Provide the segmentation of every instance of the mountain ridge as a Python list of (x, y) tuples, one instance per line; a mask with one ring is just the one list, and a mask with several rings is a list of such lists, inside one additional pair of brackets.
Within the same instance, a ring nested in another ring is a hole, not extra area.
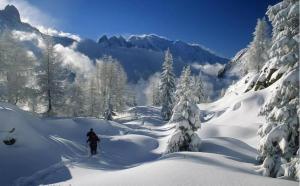
[[(221, 57), (198, 44), (191, 44), (178, 40), (173, 41), (165, 37), (159, 36), (155, 34), (146, 34), (142, 35), (133, 35), (128, 38), (121, 36), (115, 36), (107, 37), (105, 34), (96, 41), (89, 39), (81, 39), (78, 41), (66, 36), (51, 35), (55, 44), (61, 44), (66, 47), (76, 43), (76, 47), (73, 47), (72, 49), (85, 55), (93, 60), (99, 59), (105, 55), (110, 55), (121, 63), (127, 73), (129, 81), (136, 82), (141, 79), (148, 79), (153, 74), (160, 71), (164, 58), (164, 52), (169, 48), (174, 58), (174, 70), (176, 75), (179, 75), (182, 69), (185, 65), (197, 63), (198, 64), (217, 64), (215, 63), (225, 64), (230, 60), (226, 58)], [(47, 34), (43, 33), (38, 29), (27, 23), (22, 23), (18, 9), (12, 5), (8, 5), (2, 10), (0, 10), (0, 32), (6, 30), (14, 31), (15, 30), (39, 34), (37, 35), (46, 36)]]
[[(127, 39), (121, 35), (117, 36), (113, 35), (110, 37), (104, 34), (97, 41), (97, 43), (101, 45), (108, 46), (131, 47), (143, 48), (150, 49), (156, 51), (164, 51), (171, 47), (173, 46), (171, 45), (185, 45), (185, 47), (188, 47), (193, 48), (196, 50), (202, 50), (209, 54), (214, 55), (220, 58), (220, 61), (229, 61), (229, 59), (218, 54), (210, 49), (207, 48), (199, 44), (185, 42), (181, 40), (173, 40), (166, 37), (151, 33), (152, 34), (148, 34), (136, 35), (134, 34), (129, 36)], [(159, 46), (156, 45), (161, 45)]]

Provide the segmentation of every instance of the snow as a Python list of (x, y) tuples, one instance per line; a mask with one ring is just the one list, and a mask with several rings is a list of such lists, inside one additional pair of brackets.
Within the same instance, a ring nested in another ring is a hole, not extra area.
[[(160, 108), (143, 106), (130, 109), (125, 120), (118, 118), (118, 122), (108, 121), (92, 118), (48, 118), (40, 119), (36, 116), (5, 103), (0, 103), (1, 132), (16, 127), (14, 135), (17, 140), (16, 144), (11, 146), (0, 144), (0, 182), (2, 186), (11, 185), (113, 185), (217, 185), (295, 185), (299, 184), (294, 181), (264, 177), (255, 171), (257, 153), (256, 148), (258, 137), (256, 133), (263, 118), (257, 116), (258, 109), (269, 94), (265, 91), (242, 93), (231, 86), (232, 91), (228, 93), (221, 99), (215, 102), (206, 104), (200, 104), (199, 107), (202, 111), (202, 129), (197, 131), (202, 140), (200, 152), (181, 152), (164, 155), (168, 140), (175, 129), (175, 125), (164, 123), (160, 116)], [(101, 139), (100, 154), (90, 157), (85, 141), (85, 134), (92, 127)], [(5, 133), (1, 133), (1, 139), (5, 137)], [(137, 113), (134, 117), (131, 113)]]
[(296, 182), (280, 180), (278, 179), (267, 178), (253, 174), (248, 164), (244, 164), (237, 161), (228, 159), (222, 156), (209, 153), (184, 153), (177, 153), (164, 157), (156, 162), (147, 163), (137, 167), (119, 171), (103, 172), (100, 170), (97, 172), (85, 172), (85, 170), (81, 169), (72, 170), (71, 173), (74, 177), (78, 178), (83, 172), (87, 173), (79, 179), (74, 179), (68, 182), (61, 183), (59, 184), (72, 185), (93, 185), (97, 183), (109, 186), (112, 185), (143, 185), (147, 186), (154, 185), (220, 185), (275, 185), (296, 185)]

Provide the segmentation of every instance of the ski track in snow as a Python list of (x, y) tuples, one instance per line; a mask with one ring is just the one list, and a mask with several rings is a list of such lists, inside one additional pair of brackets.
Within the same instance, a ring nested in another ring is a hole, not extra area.
[[(174, 125), (165, 124), (160, 117), (159, 108), (139, 106), (128, 111), (137, 114), (133, 119), (118, 119), (119, 123), (100, 120), (93, 118), (49, 118), (44, 120), (36, 119), (24, 112), (8, 106), (0, 108), (0, 117), (7, 116), (1, 108), (9, 108), (7, 110), (14, 110), (14, 120), (8, 119), (18, 131), (22, 130), (18, 124), (25, 121), (30, 122), (30, 128), (22, 125), (23, 130), (33, 130), (30, 134), (32, 138), (38, 140), (37, 145), (46, 155), (31, 154), (36, 158), (46, 158), (42, 160), (34, 159), (35, 163), (23, 165), (35, 167), (26, 174), (22, 172), (17, 174), (23, 174), (5, 182), (1, 185), (27, 186), (36, 185), (100, 185), (147, 185), (276, 185), (296, 185), (297, 182), (264, 177), (255, 172), (255, 168), (257, 152), (255, 145), (258, 138), (256, 134), (256, 129), (262, 119), (255, 117), (247, 122), (243, 121), (245, 113), (253, 115), (257, 106), (262, 104), (264, 95), (262, 94), (258, 102), (249, 95), (228, 103), (229, 97), (214, 103), (199, 105), (202, 112), (202, 128), (198, 132), (202, 140), (201, 152), (183, 152), (163, 155), (169, 136), (174, 131)], [(100, 151), (98, 155), (92, 157), (88, 155), (88, 149), (85, 140), (85, 134), (92, 126), (101, 139)], [(0, 147), (3, 152), (7, 152), (11, 149), (22, 152), (25, 158), (32, 152), (22, 151), (22, 145), (27, 146), (34, 149), (27, 139), (18, 133), (20, 139), (25, 140), (14, 148)], [(21, 161), (19, 156), (9, 157), (10, 154), (4, 155), (0, 154), (0, 158), (12, 161), (15, 157), (14, 167), (18, 166)], [(13, 174), (14, 170), (8, 169), (7, 175)], [(39, 166), (39, 161), (50, 162)], [(44, 124), (43, 128), (36, 123)], [(59, 159), (51, 160), (53, 156)], [(4, 126), (1, 130), (8, 129)], [(241, 118), (235, 115), (242, 115)], [(0, 184), (2, 178), (0, 174)]]

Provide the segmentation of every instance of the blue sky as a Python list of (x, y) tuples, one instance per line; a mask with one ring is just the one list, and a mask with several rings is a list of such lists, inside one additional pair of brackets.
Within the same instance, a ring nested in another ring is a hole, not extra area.
[(263, 17), (267, 9), (268, 5), (276, 4), (280, 0), (28, 0), (26, 1), (54, 20), (46, 26), (54, 26), (56, 29), (77, 34), (84, 38), (98, 39), (102, 34), (113, 35), (118, 35), (143, 34), (154, 33), (175, 40), (180, 40), (192, 43), (199, 43), (226, 57), (231, 57), (239, 50), (247, 45), (251, 40), (254, 29), (257, 19)]

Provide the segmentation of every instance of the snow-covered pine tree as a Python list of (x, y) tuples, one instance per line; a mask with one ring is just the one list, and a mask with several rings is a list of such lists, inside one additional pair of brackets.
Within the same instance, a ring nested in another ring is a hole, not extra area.
[(300, 40), (299, 31), (299, 1), (295, 0), (285, 0), (275, 5), (270, 7), (267, 12), (268, 17), (271, 22), (273, 27), (272, 36), (272, 43), (269, 52), (269, 59), (263, 67), (260, 75), (257, 81), (255, 86), (255, 90), (262, 89), (269, 86), (279, 79), (283, 74), (288, 72), (292, 69), (298, 66), (299, 56), (299, 38)]
[(261, 110), (262, 114), (266, 116), (267, 122), (261, 126), (258, 132), (261, 137), (258, 149), (260, 153), (258, 158), (262, 164), (259, 169), (265, 176), (280, 177), (291, 177), (299, 180), (300, 169), (299, 150), (299, 116), (300, 112), (299, 105), (299, 32), (299, 1), (295, 0), (285, 0), (269, 8), (267, 14), (273, 26), (273, 30), (272, 45), (269, 52), (270, 59), (265, 65), (256, 85), (256, 89), (261, 89), (270, 85), (276, 82), (273, 94), (267, 101), (265, 105)]
[(44, 39), (45, 47), (43, 53), (43, 59), (37, 67), (37, 74), (38, 84), (40, 88), (40, 92), (42, 96), (47, 102), (47, 109), (46, 113), (49, 117), (51, 115), (59, 114), (59, 110), (61, 110), (65, 100), (64, 94), (66, 81), (69, 73), (64, 67), (63, 69), (62, 63), (57, 54), (55, 50), (55, 46), (50, 36), (44, 35)]
[(258, 73), (261, 69), (264, 64), (268, 59), (268, 53), (267, 53), (270, 46), (270, 43), (271, 39), (269, 33), (269, 26), (264, 17), (263, 19), (259, 19), (257, 20), (257, 24), (255, 29), (253, 41), (250, 43), (248, 51), (246, 53), (245, 57), (247, 69), (248, 72), (253, 71)]
[(205, 101), (206, 101), (206, 96), (204, 92), (203, 82), (202, 81), (200, 77), (201, 76), (192, 76), (191, 79), (191, 87), (192, 95), (193, 93), (195, 100), (196, 98), (195, 103), (197, 104), (201, 103)]
[(160, 84), (161, 98), (161, 103), (162, 105), (161, 114), (164, 120), (168, 120), (171, 118), (172, 114), (173, 104), (174, 100), (175, 82), (175, 76), (173, 70), (173, 58), (171, 53), (169, 49), (165, 52), (165, 58), (164, 62), (162, 66), (161, 81), (160, 79), (161, 85)]
[(181, 83), (181, 90), (182, 92), (177, 103), (174, 108), (172, 117), (169, 122), (176, 124), (176, 129), (169, 140), (167, 148), (165, 153), (169, 153), (181, 151), (198, 151), (201, 143), (201, 140), (195, 131), (200, 128), (201, 124), (200, 119), (200, 111), (195, 102), (196, 99), (191, 90), (191, 80), (190, 75), (191, 73), (189, 66), (183, 69)]
[(265, 114), (268, 122), (261, 126), (258, 133), (261, 137), (258, 150), (260, 154), (258, 158), (262, 164), (261, 167), (261, 171), (264, 175), (274, 177), (287, 177), (299, 179), (300, 173), (300, 166), (299, 155), (296, 154), (299, 149), (299, 116), (300, 112), (299, 101), (299, 82), (298, 78), (299, 70), (295, 69), (283, 77), (278, 84), (271, 97), (267, 101), (261, 111), (264, 116)]
[[(185, 91), (185, 87), (182, 86), (185, 85), (184, 81), (186, 81), (185, 73), (184, 73), (186, 69), (186, 68), (185, 66), (181, 73), (180, 77), (177, 79), (176, 86), (176, 90), (174, 94), (174, 102), (177, 103), (180, 101), (181, 94), (182, 96)], [(191, 81), (191, 76), (190, 79), (189, 81)], [(190, 68), (189, 65), (188, 68)], [(191, 86), (190, 88), (192, 88)]]
[(176, 90), (174, 94), (174, 103), (178, 103), (180, 101), (180, 97), (183, 93), (184, 90), (183, 89), (182, 85), (183, 85), (182, 81), (184, 80), (183, 71), (182, 71), (180, 76), (177, 80), (176, 78), (176, 87), (175, 91)]

